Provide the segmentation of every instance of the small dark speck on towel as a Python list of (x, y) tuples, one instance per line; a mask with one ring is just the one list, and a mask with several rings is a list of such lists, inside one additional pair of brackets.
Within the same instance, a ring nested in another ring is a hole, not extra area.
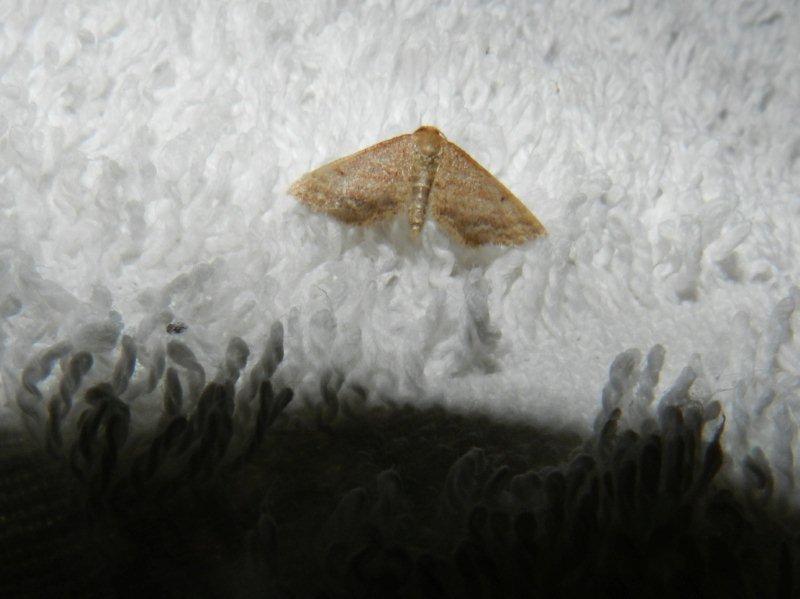
[(175, 322), (167, 324), (166, 329), (167, 333), (172, 334), (180, 334), (184, 332), (188, 328), (187, 325), (182, 322)]

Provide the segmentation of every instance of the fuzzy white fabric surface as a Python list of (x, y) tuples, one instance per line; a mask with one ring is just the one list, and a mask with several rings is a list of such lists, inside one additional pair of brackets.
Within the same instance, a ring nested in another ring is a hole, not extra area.
[[(591, 427), (612, 360), (629, 347), (666, 349), (661, 387), (689, 382), (698, 401), (720, 400), (727, 415), (726, 444), (736, 457), (763, 448), (788, 492), (799, 472), (795, 463), (800, 355), (796, 329), (800, 184), (800, 15), (794, 2), (305, 2), (32, 2), (0, 2), (0, 403), (11, 407), (24, 367), (59, 341), (94, 352), (98, 379), (111, 370), (123, 333), (137, 343), (140, 369), (169, 340), (164, 325), (178, 319), (189, 326), (181, 337), (209, 373), (220, 364), (228, 339), (238, 335), (259, 352), (275, 319), (285, 323), (287, 354), (279, 376), (298, 389), (314, 387), (330, 367), (375, 394), (533, 419), (553, 427)], [(545, 223), (550, 236), (519, 248), (466, 250), (427, 223), (419, 243), (412, 242), (402, 222), (359, 230), (307, 211), (284, 192), (292, 180), (318, 164), (410, 130), (433, 124), (501, 179)], [(636, 370), (636, 355), (629, 355), (627, 372)]]

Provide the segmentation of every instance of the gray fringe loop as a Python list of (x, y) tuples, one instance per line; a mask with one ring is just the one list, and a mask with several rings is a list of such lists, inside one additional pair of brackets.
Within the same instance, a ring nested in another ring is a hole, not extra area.
[[(512, 426), (485, 418), (397, 405), (388, 400), (368, 401), (369, 392), (335, 371), (321, 374), (318, 392), (292, 404), (293, 390), (279, 386), (274, 376), (283, 358), (283, 328), (275, 324), (261, 357), (248, 369), (250, 350), (242, 339), (231, 339), (217, 373), (210, 378), (187, 345), (172, 338), (162, 353), (140, 358), (132, 338), (125, 337), (105, 380), (98, 380), (98, 357), (60, 344), (36, 357), (21, 374), (17, 403), (26, 431), (4, 430), (0, 452), (0, 596), (144, 596), (245, 597), (260, 593), (273, 597), (793, 597), (798, 591), (798, 529), (796, 515), (775, 509), (773, 476), (764, 452), (753, 450), (741, 466), (749, 478), (737, 489), (723, 473), (725, 418), (718, 403), (691, 397), (693, 374), (690, 368), (656, 401), (655, 392), (664, 359), (663, 348), (655, 347), (643, 361), (637, 351), (624, 352), (612, 364), (592, 438), (546, 432), (527, 422)], [(137, 402), (160, 395), (160, 414), (138, 423)]]

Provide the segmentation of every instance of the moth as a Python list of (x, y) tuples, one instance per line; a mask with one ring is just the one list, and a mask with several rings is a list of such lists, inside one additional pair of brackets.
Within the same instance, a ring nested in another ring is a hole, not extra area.
[(418, 236), (429, 213), (448, 234), (468, 246), (477, 246), (485, 244), (516, 245), (545, 234), (546, 229), (515, 195), (460, 147), (451, 142), (435, 127), (422, 126), (413, 133), (392, 138), (322, 166), (304, 175), (290, 187), (288, 192), (315, 211), (324, 212), (348, 224), (365, 225), (388, 220), (402, 211), (406, 212), (413, 238)]

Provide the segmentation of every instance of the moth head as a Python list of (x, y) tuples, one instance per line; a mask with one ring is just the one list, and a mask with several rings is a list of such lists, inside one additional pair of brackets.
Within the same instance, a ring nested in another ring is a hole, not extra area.
[(415, 131), (413, 135), (418, 149), (424, 156), (431, 157), (437, 155), (446, 141), (446, 139), (440, 131), (434, 127), (428, 126), (422, 126)]

